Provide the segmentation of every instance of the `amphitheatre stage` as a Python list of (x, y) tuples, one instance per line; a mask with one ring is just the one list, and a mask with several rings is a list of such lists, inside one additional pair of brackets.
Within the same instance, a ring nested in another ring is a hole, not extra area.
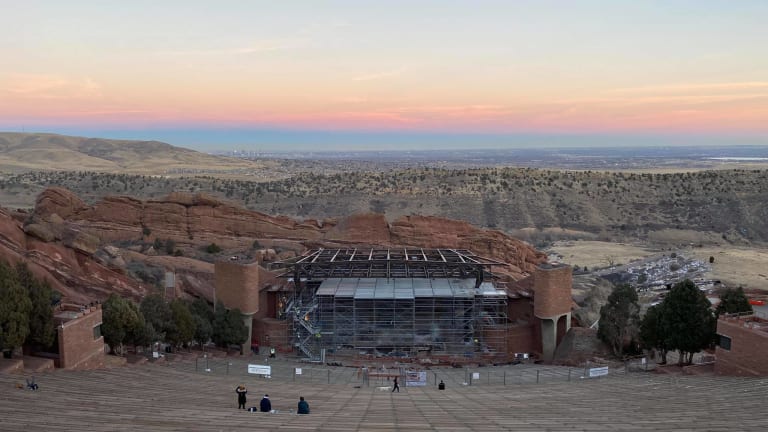
[[(0, 429), (11, 431), (137, 431), (224, 431), (249, 429), (291, 431), (379, 431), (390, 430), (425, 431), (576, 431), (761, 430), (766, 424), (764, 408), (768, 399), (768, 379), (665, 375), (648, 372), (613, 373), (597, 379), (580, 379), (583, 370), (527, 364), (479, 368), (434, 368), (427, 371), (428, 383), (423, 387), (403, 387), (400, 393), (390, 393), (386, 379), (372, 376), (368, 385), (362, 382), (356, 368), (319, 366), (278, 359), (272, 361), (272, 379), (246, 374), (248, 360), (232, 359), (187, 360), (87, 371), (59, 371), (37, 375), (38, 391), (15, 389), (15, 384), (24, 382), (25, 375), (0, 375)], [(235, 387), (242, 382), (249, 388), (247, 406), (255, 406), (264, 393), (268, 393), (278, 414), (251, 413), (236, 409)], [(300, 395), (310, 402), (311, 414), (304, 416), (293, 414)], [(462, 383), (474, 372), (481, 374), (470, 386)], [(444, 380), (448, 389), (439, 391), (433, 380)], [(294, 375), (295, 367), (303, 368), (302, 375)], [(251, 358), (250, 363), (264, 360)]]

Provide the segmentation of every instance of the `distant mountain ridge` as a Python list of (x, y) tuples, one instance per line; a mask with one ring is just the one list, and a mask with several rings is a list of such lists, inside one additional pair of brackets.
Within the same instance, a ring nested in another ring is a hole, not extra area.
[(136, 173), (154, 173), (172, 170), (227, 170), (249, 168), (253, 163), (237, 159), (211, 155), (157, 141), (145, 141), (117, 140), (70, 136), (45, 133), (26, 133), (0, 132), (0, 169), (11, 171), (37, 169), (102, 171)]

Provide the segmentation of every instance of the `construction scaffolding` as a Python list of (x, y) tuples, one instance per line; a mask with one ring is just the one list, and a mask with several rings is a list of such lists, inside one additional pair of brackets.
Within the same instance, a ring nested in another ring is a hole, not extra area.
[(294, 283), (294, 298), (287, 305), (286, 316), (292, 317), (295, 347), (310, 359), (319, 360), (322, 353), (347, 350), (379, 356), (400, 357), (415, 357), (420, 353), (466, 357), (507, 355), (507, 291), (496, 287), (489, 267), (504, 263), (479, 257), (466, 250), (420, 249), (319, 249), (282, 265), (288, 270), (282, 276), (291, 278)]

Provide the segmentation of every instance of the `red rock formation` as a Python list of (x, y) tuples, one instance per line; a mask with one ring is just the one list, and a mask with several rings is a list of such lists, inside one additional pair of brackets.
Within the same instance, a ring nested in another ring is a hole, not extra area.
[(430, 216), (405, 216), (391, 223), (391, 240), (393, 244), (431, 248), (444, 248), (467, 249), (480, 255), (498, 260), (509, 264), (508, 268), (501, 272), (511, 275), (513, 279), (519, 279), (532, 272), (537, 265), (546, 261), (546, 255), (537, 251), (529, 245), (498, 231), (478, 228), (466, 222)]
[(374, 245), (387, 245), (391, 244), (391, 236), (389, 224), (383, 214), (370, 213), (352, 215), (342, 220), (334, 227), (327, 231), (324, 237), (329, 240), (336, 240), (348, 242), (363, 242)]
[(37, 277), (48, 281), (54, 289), (61, 293), (65, 302), (85, 304), (95, 300), (105, 300), (108, 295), (113, 292), (126, 297), (137, 299), (144, 295), (146, 287), (128, 276), (107, 268), (93, 260), (90, 254), (82, 252), (81, 247), (68, 247), (60, 242), (46, 242), (25, 233), (21, 222), (4, 209), (0, 208), (0, 258), (14, 266), (19, 261), (26, 262), (32, 272)]
[[(427, 216), (405, 216), (389, 224), (382, 214), (357, 214), (341, 220), (299, 221), (285, 217), (276, 217), (253, 211), (201, 194), (173, 193), (165, 199), (143, 201), (128, 197), (108, 197), (90, 207), (74, 194), (62, 188), (51, 188), (40, 194), (28, 225), (40, 224), (34, 229), (50, 243), (31, 239), (21, 229), (19, 222), (6, 215), (0, 228), (0, 238), (15, 244), (21, 255), (38, 254), (37, 263), (68, 286), (63, 288), (74, 297), (75, 286), (82, 283), (79, 293), (99, 299), (107, 294), (107, 284), (114, 284), (121, 293), (134, 297), (143, 294), (140, 285), (89, 258), (88, 251), (93, 242), (68, 242), (69, 248), (60, 243), (66, 233), (81, 232), (86, 241), (88, 234), (97, 236), (103, 245), (117, 241), (139, 241), (150, 242), (156, 238), (174, 240), (179, 246), (196, 247), (214, 242), (223, 248), (248, 249), (256, 239), (261, 245), (294, 244), (299, 249), (303, 247), (335, 247), (349, 245), (389, 247), (410, 246), (416, 247), (468, 249), (480, 255), (508, 263), (507, 267), (499, 270), (513, 280), (521, 279), (533, 270), (536, 265), (546, 260), (546, 256), (528, 245), (499, 231), (477, 228), (466, 222)], [(204, 276), (210, 269), (198, 268), (184, 274), (185, 258), (174, 261), (172, 257), (153, 263), (177, 274), (177, 281), (189, 285), (184, 287), (189, 293), (209, 297), (210, 280)], [(17, 225), (15, 229), (4, 226), (11, 222)], [(54, 234), (51, 242), (46, 229)], [(90, 278), (95, 278), (99, 283), (90, 284)]]

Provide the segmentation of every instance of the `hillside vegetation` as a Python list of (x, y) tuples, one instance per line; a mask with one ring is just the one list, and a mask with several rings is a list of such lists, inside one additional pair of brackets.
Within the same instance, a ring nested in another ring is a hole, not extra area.
[(436, 215), (465, 220), (477, 225), (505, 230), (525, 238), (529, 232), (547, 233), (549, 228), (565, 229), (577, 236), (606, 239), (654, 237), (664, 232), (675, 239), (675, 233), (701, 233), (697, 238), (681, 235), (674, 241), (719, 241), (760, 242), (768, 240), (768, 170), (722, 170), (664, 174), (560, 171), (519, 168), (489, 168), (468, 170), (416, 169), (324, 175), (300, 172), (287, 179), (265, 182), (233, 180), (204, 176), (172, 178), (86, 172), (38, 172), (7, 176), (0, 184), (0, 194), (5, 202), (14, 202), (14, 197), (33, 196), (44, 187), (54, 185), (66, 187), (91, 202), (103, 196), (119, 194), (144, 198), (161, 197), (172, 191), (206, 192), (240, 202), (249, 208), (273, 214), (318, 218), (343, 216), (362, 211), (384, 212), (390, 218), (408, 214)]

